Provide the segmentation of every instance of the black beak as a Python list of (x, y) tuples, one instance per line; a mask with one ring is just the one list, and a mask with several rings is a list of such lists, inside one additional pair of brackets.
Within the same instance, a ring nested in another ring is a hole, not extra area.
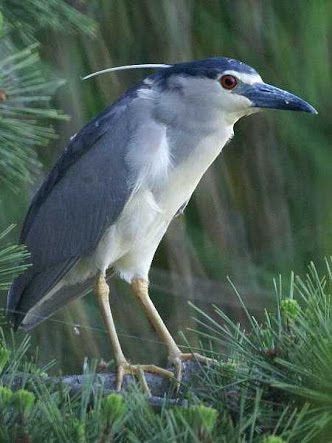
[(252, 85), (246, 85), (241, 93), (241, 94), (249, 99), (252, 103), (252, 107), (262, 108), (279, 109), (297, 111), (301, 111), (316, 114), (318, 113), (315, 108), (305, 101), (293, 94), (268, 84), (262, 83), (256, 83)]

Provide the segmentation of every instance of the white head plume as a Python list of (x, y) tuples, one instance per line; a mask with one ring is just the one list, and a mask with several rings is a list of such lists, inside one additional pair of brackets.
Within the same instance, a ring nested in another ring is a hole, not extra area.
[(165, 64), (138, 64), (136, 65), (128, 65), (109, 68), (92, 73), (82, 78), (82, 80), (84, 80), (97, 76), (101, 74), (118, 71), (125, 70), (135, 69), (156, 68), (168, 68), (172, 66), (173, 65)]

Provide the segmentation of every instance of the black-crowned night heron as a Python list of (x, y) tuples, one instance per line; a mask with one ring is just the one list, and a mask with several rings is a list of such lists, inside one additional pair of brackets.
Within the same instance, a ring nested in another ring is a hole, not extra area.
[[(181, 352), (159, 315), (148, 294), (148, 273), (156, 250), (172, 219), (186, 205), (202, 176), (233, 135), (233, 125), (237, 120), (262, 108), (282, 109), (317, 113), (313, 107), (294, 95), (263, 82), (259, 74), (251, 67), (239, 61), (223, 57), (170, 65), (156, 65), (157, 71), (129, 90), (117, 101), (85, 126), (71, 141), (33, 199), (25, 220), (20, 239), (30, 251), (32, 266), (14, 281), (8, 295), (8, 311), (16, 327), (20, 325), (28, 331), (69, 301), (86, 292), (87, 287), (95, 284), (95, 292), (113, 348), (117, 369), (117, 388), (121, 388), (124, 373), (142, 375), (142, 371), (150, 371), (172, 377), (171, 372), (153, 365), (131, 365), (124, 356), (117, 335), (109, 303), (109, 289), (104, 275), (110, 266), (123, 280), (129, 283), (156, 331), (167, 347), (169, 359), (174, 366), (177, 380), (181, 379), (181, 362), (194, 356)], [(205, 357), (194, 355), (199, 360), (204, 361)]]

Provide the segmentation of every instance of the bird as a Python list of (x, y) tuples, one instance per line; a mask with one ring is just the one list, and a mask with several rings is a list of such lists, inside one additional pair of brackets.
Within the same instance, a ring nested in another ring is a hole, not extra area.
[[(93, 288), (113, 350), (116, 367), (116, 389), (121, 390), (125, 374), (137, 376), (148, 390), (144, 373), (150, 372), (175, 379), (179, 384), (182, 377), (182, 363), (193, 358), (202, 362), (209, 362), (208, 358), (197, 353), (183, 353), (171, 335), (149, 296), (149, 271), (157, 248), (174, 217), (185, 208), (202, 177), (234, 134), (233, 127), (239, 119), (264, 109), (302, 111), (313, 114), (318, 113), (310, 104), (293, 94), (264, 82), (256, 70), (243, 62), (228, 57), (210, 57), (205, 59), (171, 64), (153, 64), (131, 65), (102, 70), (87, 77), (118, 70), (154, 68), (153, 72), (127, 91), (116, 101), (83, 127), (70, 141), (33, 198), (24, 221), (19, 242), (28, 248), (31, 266), (13, 281), (7, 297), (7, 313), (14, 327), (30, 330), (66, 304)], [(151, 364), (143, 365), (130, 363), (122, 351), (110, 305), (110, 293), (106, 273), (109, 269), (130, 285), (140, 305), (167, 349), (169, 362), (173, 365), (174, 371)]]

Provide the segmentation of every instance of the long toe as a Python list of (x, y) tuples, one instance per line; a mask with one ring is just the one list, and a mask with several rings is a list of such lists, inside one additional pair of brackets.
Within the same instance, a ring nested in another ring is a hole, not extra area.
[(174, 377), (176, 381), (177, 385), (177, 389), (178, 391), (182, 380), (183, 372), (183, 365), (182, 363), (187, 361), (192, 360), (209, 365), (216, 363), (218, 362), (211, 358), (206, 357), (198, 353), (180, 353), (176, 355), (170, 355), (169, 358), (170, 363), (172, 363), (174, 367)]
[(172, 372), (154, 365), (144, 365), (136, 364), (138, 365), (133, 365), (127, 362), (125, 362), (118, 365), (117, 371), (117, 375), (116, 388), (119, 392), (122, 388), (124, 377), (126, 375), (131, 375), (137, 378), (141, 386), (143, 391), (146, 395), (150, 397), (151, 393), (150, 389), (146, 380), (145, 373), (150, 373), (158, 375), (164, 377), (172, 379), (174, 378), (174, 374)]
[(180, 355), (180, 359), (183, 361), (194, 360), (202, 363), (209, 364), (217, 363), (217, 361), (213, 359), (202, 355), (198, 353), (183, 353)]
[(126, 372), (125, 371), (126, 364), (121, 364), (117, 366), (116, 386), (116, 391), (121, 391), (123, 383), (124, 376)]

